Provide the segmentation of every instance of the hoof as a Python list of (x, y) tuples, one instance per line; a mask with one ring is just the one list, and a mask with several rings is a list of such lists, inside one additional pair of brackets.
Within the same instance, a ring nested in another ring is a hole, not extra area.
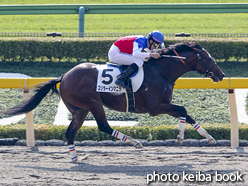
[(143, 148), (143, 145), (139, 142), (133, 146), (136, 148)]
[(208, 143), (211, 144), (217, 144), (217, 143), (213, 137), (211, 135), (209, 139), (208, 138)]
[(184, 144), (183, 143), (183, 140), (185, 139), (181, 139), (178, 134), (177, 138), (180, 145)]
[(77, 157), (76, 159), (72, 159), (71, 162), (72, 163), (77, 163), (78, 159)]

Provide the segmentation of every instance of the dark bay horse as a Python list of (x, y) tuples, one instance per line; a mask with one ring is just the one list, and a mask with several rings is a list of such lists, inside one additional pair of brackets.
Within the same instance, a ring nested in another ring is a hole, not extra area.
[[(190, 123), (199, 133), (207, 139), (209, 143), (216, 143), (212, 136), (198, 124), (188, 115), (186, 110), (183, 106), (173, 105), (171, 102), (174, 85), (176, 80), (188, 71), (196, 71), (201, 74), (212, 79), (215, 83), (223, 80), (224, 74), (207, 51), (198, 44), (194, 42), (188, 43), (179, 43), (170, 46), (166, 49), (161, 51), (161, 55), (179, 55), (185, 57), (185, 60), (170, 58), (149, 59), (143, 66), (144, 72), (144, 79), (140, 88), (135, 94), (135, 113), (148, 113), (152, 116), (156, 116), (160, 114), (168, 114), (174, 117), (180, 118), (179, 127), (179, 133), (178, 140), (181, 145), (184, 138), (185, 122)], [(62, 76), (41, 85), (36, 89), (36, 93), (27, 101), (7, 110), (3, 111), (4, 114), (11, 115), (15, 115), (25, 113), (33, 110), (48, 93), (51, 89), (59, 94), (56, 88), (56, 84), (60, 83), (60, 93), (61, 97), (68, 109), (72, 114), (72, 120), (65, 134), (68, 144), (72, 160), (77, 160), (77, 157), (74, 144), (74, 139), (77, 132), (82, 125), (88, 113), (91, 112), (94, 116), (100, 131), (107, 133), (120, 139), (125, 142), (133, 144), (136, 148), (141, 148), (142, 144), (138, 141), (117, 131), (112, 129), (108, 124), (104, 110), (103, 105), (111, 109), (122, 112), (126, 112), (126, 99), (125, 94), (100, 93), (96, 91), (96, 84), (98, 72), (95, 64), (89, 63), (83, 63), (73, 68)]]

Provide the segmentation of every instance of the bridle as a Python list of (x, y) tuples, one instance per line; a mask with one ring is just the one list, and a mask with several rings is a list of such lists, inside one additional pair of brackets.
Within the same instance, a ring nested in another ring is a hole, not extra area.
[[(196, 67), (195, 65), (194, 69), (190, 66), (181, 58), (179, 58), (182, 63), (190, 69), (190, 71), (197, 71), (198, 73), (210, 78), (214, 75), (214, 72), (212, 72), (213, 68), (218, 64), (216, 63), (209, 69), (205, 61), (202, 57), (202, 55), (204, 51), (204, 49), (199, 53), (196, 52), (197, 58), (198, 56)], [(165, 77), (172, 83), (175, 85), (175, 82), (170, 79), (159, 67), (156, 63), (154, 63), (157, 68), (161, 73)], [(198, 65), (201, 61), (206, 71), (204, 72), (199, 72), (196, 70)], [(178, 53), (177, 53), (175, 49), (173, 49), (173, 52), (179, 57), (180, 57)]]
[[(199, 62), (203, 62), (202, 63), (206, 71), (204, 72), (197, 72), (205, 76), (206, 77), (207, 77), (211, 78), (214, 74), (214, 72), (212, 72), (213, 68), (218, 64), (216, 63), (209, 69), (207, 65), (205, 60), (202, 57), (202, 55), (204, 51), (204, 48), (200, 53), (196, 53), (197, 57), (198, 57), (196, 66), (193, 68), (195, 69), (191, 68), (188, 64), (187, 65), (183, 59), (180, 59), (182, 63), (189, 67), (191, 71), (196, 71), (197, 67), (199, 64)], [(180, 55), (175, 51), (177, 50), (173, 49), (174, 53), (178, 56)]]

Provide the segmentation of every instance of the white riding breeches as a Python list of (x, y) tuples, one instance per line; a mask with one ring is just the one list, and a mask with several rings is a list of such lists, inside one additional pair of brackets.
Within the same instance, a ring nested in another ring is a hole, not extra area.
[(144, 62), (143, 59), (139, 58), (136, 58), (131, 55), (132, 54), (122, 53), (117, 46), (113, 45), (112, 45), (108, 53), (108, 57), (111, 62), (123, 65), (132, 65), (130, 64), (134, 63), (139, 67), (141, 67), (142, 66)]

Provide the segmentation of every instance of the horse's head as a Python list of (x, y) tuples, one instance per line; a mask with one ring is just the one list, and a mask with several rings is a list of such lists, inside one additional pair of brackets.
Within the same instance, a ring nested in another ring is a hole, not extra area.
[(199, 73), (205, 75), (203, 76), (211, 78), (214, 82), (218, 82), (223, 80), (223, 77), (225, 77), (225, 75), (219, 67), (211, 56), (205, 49), (201, 48), (194, 48), (194, 50), (197, 56), (197, 62), (193, 69)]
[[(202, 46), (195, 42), (183, 42), (172, 45), (171, 45), (167, 48), (161, 51), (161, 55), (168, 56), (172, 58), (162, 59), (157, 60), (162, 64), (170, 64), (166, 66), (165, 71), (166, 69), (170, 72), (164, 72), (164, 74), (170, 74), (168, 78), (174, 81), (183, 74), (189, 71), (196, 71), (201, 74), (212, 79), (214, 82), (218, 82), (223, 80), (223, 78), (225, 75), (219, 67), (211, 56)], [(180, 68), (174, 68), (176, 67), (171, 65), (179, 65), (182, 67)], [(165, 60), (170, 61), (172, 62), (170, 63), (164, 63)], [(175, 58), (179, 58), (176, 64), (175, 62)], [(179, 57), (184, 57), (187, 59), (183, 59)], [(160, 65), (160, 68), (162, 68), (162, 65)], [(169, 70), (170, 65), (172, 66)]]

